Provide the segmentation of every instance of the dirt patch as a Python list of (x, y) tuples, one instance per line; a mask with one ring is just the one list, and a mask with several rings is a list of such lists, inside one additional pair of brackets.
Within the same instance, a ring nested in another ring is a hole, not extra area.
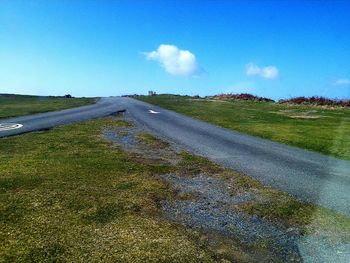
[(176, 153), (168, 147), (166, 143), (156, 142), (153, 143), (149, 141), (149, 137), (145, 141), (145, 131), (137, 126), (133, 125), (132, 127), (122, 127), (106, 128), (103, 134), (105, 138), (116, 143), (124, 149), (137, 155), (147, 160), (151, 160), (173, 165), (177, 164), (179, 160)]
[(290, 118), (297, 119), (318, 119), (323, 118), (326, 116), (318, 115), (318, 110), (314, 110), (302, 111), (294, 109), (289, 109), (287, 110), (280, 110), (276, 112), (274, 111), (270, 113), (272, 113), (286, 116)]
[(205, 100), (201, 99), (203, 100), (199, 100), (197, 101), (211, 102), (219, 102), (223, 103), (227, 102), (227, 101), (216, 99), (203, 99)]
[(322, 117), (323, 116), (316, 116), (300, 115), (293, 115), (288, 117), (291, 117), (289, 118), (298, 119), (318, 119)]

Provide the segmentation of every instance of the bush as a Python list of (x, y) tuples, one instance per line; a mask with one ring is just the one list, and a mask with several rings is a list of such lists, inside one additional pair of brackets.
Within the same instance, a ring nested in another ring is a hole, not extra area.
[(268, 98), (256, 96), (251, 94), (246, 93), (242, 93), (240, 94), (221, 94), (209, 97), (210, 98), (218, 99), (223, 100), (246, 100), (257, 101), (270, 102), (274, 102), (274, 100)]
[(289, 99), (285, 99), (279, 100), (279, 103), (284, 104), (309, 104), (318, 105), (335, 106), (350, 107), (350, 100), (341, 100), (331, 99), (323, 97), (314, 96), (310, 97), (304, 97), (300, 96), (302, 97), (297, 97)]

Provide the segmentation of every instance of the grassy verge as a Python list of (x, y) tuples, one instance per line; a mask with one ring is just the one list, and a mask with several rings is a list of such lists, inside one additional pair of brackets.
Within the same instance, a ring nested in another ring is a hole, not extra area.
[(229, 101), (196, 99), (186, 96), (159, 95), (150, 97), (144, 96), (136, 97), (138, 99), (196, 118), (230, 129), (235, 130), (279, 142), (311, 150), (336, 157), (350, 160), (350, 115), (350, 109), (338, 107), (333, 108), (317, 106), (280, 104), (267, 102), (240, 101), (236, 100)]
[(51, 111), (61, 110), (69, 108), (91, 104), (96, 100), (93, 98), (74, 98), (52, 97), (29, 96), (21, 95), (0, 95), (0, 118), (4, 118), (20, 116)]
[(0, 149), (0, 242), (2, 247), (0, 251), (0, 262), (83, 262), (199, 262), (210, 262), (213, 258), (182, 228), (171, 224), (157, 217), (158, 211), (158, 200), (173, 197), (173, 191), (154, 175), (169, 172), (172, 168), (165, 164), (143, 162), (142, 158), (131, 155), (112, 145), (101, 137), (101, 132), (105, 126), (128, 126), (125, 122), (117, 121), (110, 118), (56, 128), (47, 132), (38, 132), (10, 138), (1, 138)]

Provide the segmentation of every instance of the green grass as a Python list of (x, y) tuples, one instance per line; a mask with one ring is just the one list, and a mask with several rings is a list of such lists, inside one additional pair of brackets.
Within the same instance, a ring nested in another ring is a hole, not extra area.
[(292, 105), (262, 102), (244, 101), (213, 101), (201, 99), (197, 100), (187, 96), (159, 95), (150, 97), (144, 96), (138, 96), (136, 98), (195, 118), (215, 124), (219, 126), (268, 139), (286, 144), (292, 145), (340, 158), (350, 160), (350, 109), (338, 107), (334, 108), (306, 105)]
[(348, 243), (350, 239), (350, 218), (341, 214), (322, 207), (301, 201), (287, 194), (268, 187), (256, 187), (265, 200), (260, 202), (253, 202), (242, 204), (238, 207), (241, 211), (267, 219), (276, 223), (281, 224), (287, 228), (298, 228), (301, 233), (317, 233), (321, 232), (326, 233), (335, 237), (346, 239)]
[[(119, 127), (132, 127), (129, 123), (111, 118), (97, 120), (55, 128), (49, 131), (32, 133), (14, 137), (0, 139), (0, 245), (0, 262), (95, 262), (99, 261), (110, 262), (214, 262), (233, 253), (236, 259), (242, 252), (239, 246), (223, 250), (222, 246), (209, 246), (202, 234), (171, 223), (160, 217), (159, 200), (178, 198), (194, 198), (189, 195), (181, 196), (166, 183), (159, 179), (156, 175), (172, 172), (185, 176), (200, 174), (230, 178), (232, 194), (248, 191), (263, 197), (261, 202), (252, 202), (235, 208), (244, 212), (256, 215), (289, 227), (299, 227), (305, 232), (327, 231), (336, 235), (350, 232), (350, 219), (338, 214), (298, 201), (283, 193), (264, 186), (250, 178), (220, 167), (207, 159), (184, 152), (177, 154), (179, 161), (176, 165), (166, 164), (161, 161), (150, 161), (141, 156), (127, 152), (102, 138), (101, 132), (106, 128), (117, 131)], [(142, 144), (154, 149), (165, 150), (168, 144), (147, 133), (141, 133), (137, 135)]]
[(154, 136), (150, 134), (145, 132), (140, 132), (136, 137), (140, 142), (145, 144), (150, 147), (154, 149), (160, 149), (164, 148), (169, 147), (169, 143), (166, 142), (158, 139)]
[(26, 115), (51, 111), (61, 110), (69, 108), (92, 104), (97, 99), (91, 98), (74, 98), (52, 97), (29, 96), (23, 95), (0, 95), (0, 118), (4, 118), (21, 116)]
[(222, 172), (223, 170), (220, 166), (203, 157), (193, 155), (186, 152), (182, 152), (180, 153), (181, 161), (179, 162), (178, 169), (178, 173), (186, 175), (186, 176), (200, 174), (200, 173), (209, 174), (216, 174)]
[(212, 256), (196, 242), (192, 235), (182, 227), (173, 225), (157, 216), (159, 214), (158, 201), (167, 198), (173, 198), (174, 194), (173, 190), (155, 176), (174, 169), (162, 163), (149, 163), (140, 157), (136, 160), (134, 156), (114, 146), (100, 136), (104, 127), (128, 126), (125, 122), (109, 118), (56, 128), (49, 131), (32, 133), (10, 138), (2, 138), (0, 144), (0, 262), (154, 262), (212, 262)]

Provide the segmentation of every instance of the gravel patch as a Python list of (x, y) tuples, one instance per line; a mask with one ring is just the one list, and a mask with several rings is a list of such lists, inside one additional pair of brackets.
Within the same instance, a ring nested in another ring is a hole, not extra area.
[(300, 260), (298, 245), (299, 234), (297, 230), (291, 229), (289, 231), (275, 226), (271, 223), (255, 216), (250, 216), (240, 212), (233, 207), (238, 204), (255, 200), (257, 198), (251, 193), (239, 193), (233, 196), (223, 178), (217, 178), (204, 175), (200, 175), (188, 177), (172, 174), (168, 174), (161, 177), (183, 193), (190, 193), (195, 194), (196, 198), (192, 200), (163, 201), (161, 205), (165, 212), (168, 219), (173, 221), (180, 222), (188, 227), (196, 228), (209, 233), (214, 231), (224, 236), (239, 240), (242, 246), (248, 249), (261, 245), (268, 246), (274, 257), (285, 262), (291, 259)]

